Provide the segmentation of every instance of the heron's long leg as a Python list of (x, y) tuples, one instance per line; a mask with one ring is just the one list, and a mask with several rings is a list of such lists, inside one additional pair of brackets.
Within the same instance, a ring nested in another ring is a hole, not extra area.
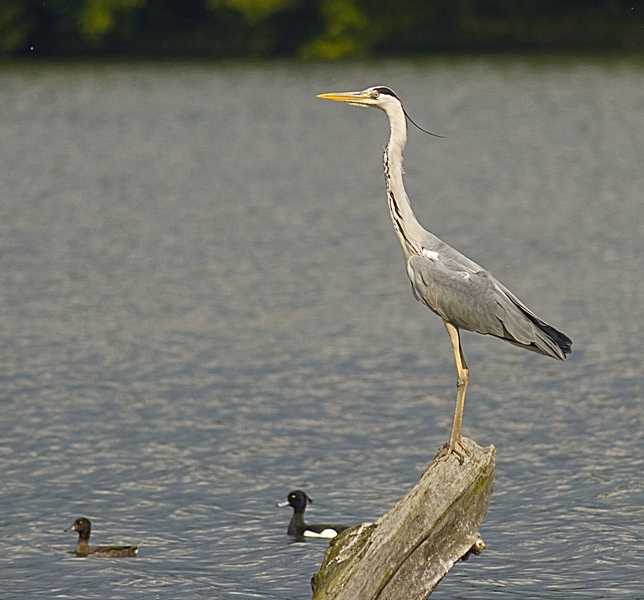
[(465, 449), (461, 441), (461, 433), (465, 400), (467, 386), (469, 379), (469, 373), (461, 346), (459, 329), (446, 321), (445, 326), (449, 335), (453, 350), (457, 373), (457, 393), (453, 421), (447, 448), (447, 452), (456, 454), (462, 456)]

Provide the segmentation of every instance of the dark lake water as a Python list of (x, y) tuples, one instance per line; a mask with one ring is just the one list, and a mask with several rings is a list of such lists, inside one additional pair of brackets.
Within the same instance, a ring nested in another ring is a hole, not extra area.
[[(0, 569), (3, 598), (232, 598), (310, 599), (309, 577), (319, 568), (327, 542), (291, 543), (285, 534), (291, 511), (274, 507), (291, 489), (302, 488), (315, 500), (306, 517), (349, 524), (377, 519), (411, 488), (450, 431), (456, 372), (443, 323), (413, 299), (385, 201), (380, 155), (389, 133), (385, 115), (315, 99), (317, 93), (388, 84), (402, 97), (412, 118), (445, 140), (411, 130), (405, 161), (408, 192), (421, 223), (494, 273), (538, 314), (574, 339), (573, 355), (563, 364), (472, 333), (462, 336), (471, 374), (463, 434), (497, 449), (496, 488), (481, 531), (489, 550), (453, 569), (431, 596), (438, 599), (504, 598), (565, 599), (644, 598), (644, 277), (644, 63), (629, 60), (448, 58), (429, 61), (329, 65), (244, 64), (4, 65), (0, 70)], [(78, 559), (69, 554), (77, 536), (62, 532), (80, 515), (93, 520), (95, 544), (144, 542), (138, 559)]]

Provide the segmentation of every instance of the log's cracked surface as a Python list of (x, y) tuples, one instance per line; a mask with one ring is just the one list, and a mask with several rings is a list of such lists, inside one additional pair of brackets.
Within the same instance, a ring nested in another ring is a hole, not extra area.
[(462, 438), (468, 454), (462, 463), (453, 455), (433, 460), (413, 489), (386, 514), (373, 523), (366, 523), (346, 530), (331, 541), (320, 570), (312, 577), (313, 600), (422, 600), (428, 597), (437, 584), (459, 559), (480, 553), (486, 547), (477, 531), (488, 509), (494, 483), (494, 447), (482, 448), (470, 439)]

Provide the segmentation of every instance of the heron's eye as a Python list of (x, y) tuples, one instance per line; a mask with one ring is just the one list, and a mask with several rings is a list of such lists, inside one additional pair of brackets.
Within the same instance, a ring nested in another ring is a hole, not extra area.
[(375, 99), (376, 99), (380, 96), (380, 92), (378, 90), (374, 90), (372, 93), (372, 97)]

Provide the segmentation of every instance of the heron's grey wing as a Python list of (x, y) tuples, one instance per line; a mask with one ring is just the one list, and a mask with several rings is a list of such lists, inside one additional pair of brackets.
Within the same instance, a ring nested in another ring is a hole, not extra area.
[(494, 296), (494, 286), (485, 270), (474, 270), (463, 264), (451, 264), (436, 252), (433, 258), (416, 255), (410, 257), (407, 264), (408, 273), (415, 297), (421, 301), (442, 318), (460, 328), (481, 333), (499, 336), (503, 336), (503, 327), (496, 315)]
[(565, 357), (559, 346), (542, 326), (549, 327), (535, 315), (490, 274), (471, 261), (459, 261), (457, 257), (429, 252), (424, 256), (414, 255), (408, 260), (407, 269), (415, 297), (424, 303), (444, 320), (462, 329), (495, 336), (534, 351), (561, 359)]

